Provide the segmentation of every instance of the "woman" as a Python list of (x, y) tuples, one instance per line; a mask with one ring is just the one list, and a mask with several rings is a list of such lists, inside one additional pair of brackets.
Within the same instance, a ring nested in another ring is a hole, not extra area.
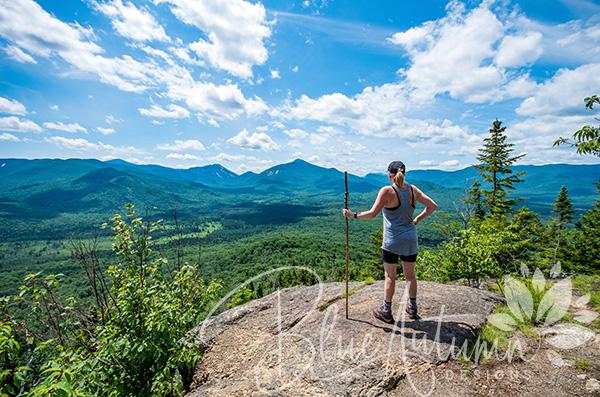
[[(394, 161), (389, 164), (387, 171), (387, 175), (392, 184), (380, 190), (372, 207), (369, 211), (355, 213), (347, 209), (343, 209), (343, 215), (349, 218), (373, 218), (383, 211), (383, 226), (382, 259), (385, 273), (384, 294), (384, 301), (382, 305), (373, 311), (375, 317), (387, 323), (394, 323), (391, 307), (395, 287), (396, 269), (399, 258), (402, 262), (403, 270), (406, 280), (409, 284), (409, 300), (406, 306), (406, 311), (411, 319), (418, 319), (416, 298), (417, 294), (417, 281), (415, 275), (415, 262), (419, 250), (417, 239), (416, 225), (425, 218), (433, 213), (437, 208), (437, 204), (420, 190), (416, 186), (405, 183), (405, 165), (400, 161)], [(417, 217), (413, 218), (416, 202), (422, 203), (426, 207)]]

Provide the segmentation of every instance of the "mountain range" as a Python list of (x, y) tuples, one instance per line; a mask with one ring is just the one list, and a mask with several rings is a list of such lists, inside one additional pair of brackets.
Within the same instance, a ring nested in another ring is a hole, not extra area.
[[(247, 172), (239, 175), (218, 164), (182, 169), (177, 169), (156, 165), (139, 165), (120, 160), (101, 161), (94, 159), (37, 159), (33, 160), (15, 159), (0, 159), (0, 213), (4, 216), (29, 214), (38, 212), (55, 213), (95, 210), (112, 210), (121, 206), (125, 202), (140, 202), (150, 206), (163, 206), (211, 205), (211, 201), (219, 202), (225, 201), (233, 194), (253, 195), (255, 199), (277, 195), (286, 196), (293, 192), (314, 195), (329, 195), (343, 192), (343, 173), (335, 168), (323, 168), (300, 159), (274, 166), (259, 173)], [(553, 164), (540, 166), (526, 165), (514, 166), (515, 171), (526, 171), (525, 182), (518, 185), (517, 195), (526, 199), (528, 206), (549, 210), (561, 186), (566, 185), (576, 207), (587, 208), (592, 205), (596, 196), (594, 184), (600, 177), (600, 164), (583, 165)], [(408, 171), (407, 180), (420, 186), (425, 190), (446, 191), (459, 203), (465, 190), (478, 175), (475, 167), (469, 167), (455, 171), (429, 170)], [(364, 176), (349, 175), (349, 190), (354, 193), (374, 192), (389, 182), (385, 173), (372, 173)]]

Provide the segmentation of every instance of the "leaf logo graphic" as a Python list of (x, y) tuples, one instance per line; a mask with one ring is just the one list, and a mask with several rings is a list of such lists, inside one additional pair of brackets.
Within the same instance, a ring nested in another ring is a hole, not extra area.
[(555, 283), (544, 295), (537, 309), (536, 319), (537, 323), (544, 319), (544, 325), (550, 325), (560, 320), (566, 313), (569, 307), (572, 297), (572, 286), (570, 278), (566, 278)]
[[(554, 347), (561, 349), (571, 349), (582, 345), (595, 336), (594, 332), (582, 326), (571, 324), (567, 325), (561, 324), (553, 325), (565, 316), (570, 306), (573, 294), (571, 279), (569, 277), (556, 281), (551, 287), (540, 270), (536, 268), (529, 282), (523, 282), (512, 276), (508, 275), (504, 277), (504, 295), (511, 314), (495, 313), (488, 316), (488, 322), (500, 330), (509, 332), (515, 330), (519, 323), (530, 322), (542, 325), (545, 329), (541, 332), (541, 336), (547, 336), (547, 342)], [(593, 321), (596, 317), (587, 310), (578, 310), (576, 319), (583, 319), (585, 323)], [(589, 300), (587, 295), (574, 302), (576, 307), (584, 307)], [(557, 263), (550, 271), (551, 278), (557, 277), (560, 273), (560, 263)], [(523, 265), (521, 272), (526, 278), (529, 274), (529, 269)], [(534, 295), (541, 298), (536, 308)]]
[[(572, 297), (572, 288), (571, 279), (567, 277), (556, 282), (546, 291), (548, 284), (540, 269), (536, 268), (530, 282), (531, 289), (523, 282), (512, 276), (508, 275), (504, 277), (504, 295), (511, 314), (497, 313), (489, 315), (488, 320), (491, 324), (504, 331), (513, 331), (519, 323), (528, 322), (542, 323), (545, 327), (557, 322), (567, 313)], [(534, 297), (532, 292), (543, 295), (536, 309), (534, 303)], [(560, 275), (560, 266), (558, 262), (552, 269), (550, 275)], [(530, 273), (524, 265), (521, 269), (522, 274), (526, 276)]]

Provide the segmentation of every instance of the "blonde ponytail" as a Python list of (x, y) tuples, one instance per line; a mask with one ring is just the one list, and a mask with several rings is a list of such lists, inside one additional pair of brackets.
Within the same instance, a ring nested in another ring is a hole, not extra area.
[(403, 172), (399, 170), (398, 171), (394, 177), (394, 182), (398, 187), (402, 188), (404, 184), (405, 180), (405, 176)]

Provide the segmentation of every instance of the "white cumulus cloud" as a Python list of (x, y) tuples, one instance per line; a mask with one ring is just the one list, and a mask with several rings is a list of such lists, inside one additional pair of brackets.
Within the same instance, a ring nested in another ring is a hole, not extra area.
[(106, 124), (114, 124), (122, 122), (122, 120), (117, 118), (114, 116), (110, 114), (105, 117)]
[[(174, 101), (184, 101), (189, 108), (197, 112), (199, 117), (216, 120), (223, 119), (235, 119), (244, 114), (253, 115), (266, 111), (269, 107), (258, 97), (246, 98), (238, 86), (230, 83), (219, 85), (194, 79), (192, 71), (175, 63), (156, 60), (142, 62), (129, 55), (123, 55), (119, 57), (108, 57), (103, 55), (104, 49), (93, 41), (95, 36), (92, 28), (84, 28), (77, 24), (71, 25), (63, 22), (47, 12), (37, 3), (31, 0), (0, 0), (0, 36), (11, 44), (27, 51), (32, 55), (46, 57), (57, 55), (81, 73), (96, 76), (103, 82), (128, 92), (142, 92), (151, 90)], [(248, 52), (253, 42), (243, 22), (257, 10), (264, 12), (262, 5), (242, 2), (241, 8), (235, 8), (237, 2), (229, 2), (228, 12), (235, 13), (244, 12), (245, 16), (233, 23), (222, 18), (217, 21), (205, 21), (209, 24), (226, 25), (234, 31), (234, 43), (227, 47), (227, 55), (231, 51), (232, 58)], [(226, 4), (207, 2), (209, 9), (214, 13), (206, 18), (217, 15)], [(173, 5), (174, 10), (185, 3), (193, 8), (202, 2), (178, 1), (179, 6)], [(194, 19), (200, 17), (196, 8), (189, 17)]]
[(582, 112), (584, 108), (583, 98), (595, 94), (594, 87), (600, 87), (600, 63), (594, 63), (571, 69), (564, 68), (559, 70), (552, 78), (540, 85), (535, 94), (525, 99), (516, 110), (519, 115), (531, 116), (547, 114), (557, 114), (567, 112)]
[(18, 142), (22, 141), (21, 139), (12, 134), (6, 133), (0, 133), (0, 141)]
[(543, 48), (543, 53), (540, 58), (541, 61), (555, 65), (573, 64), (578, 65), (589, 63), (596, 63), (600, 62), (600, 29), (598, 26), (598, 16), (591, 16), (587, 19), (573, 20), (566, 23), (556, 24), (542, 22), (530, 19), (524, 15), (519, 15), (514, 22), (517, 28), (523, 31), (536, 31), (542, 33), (542, 41), (540, 46)]
[(168, 159), (179, 160), (192, 161), (196, 161), (201, 159), (198, 156), (190, 154), (184, 153), (170, 153), (166, 155), (167, 160)]
[(143, 115), (148, 117), (161, 118), (171, 118), (176, 119), (185, 118), (189, 117), (189, 111), (183, 107), (173, 104), (168, 105), (166, 109), (159, 106), (160, 105), (153, 104), (149, 109), (139, 108), (138, 111)]
[(503, 38), (498, 51), (495, 57), (495, 62), (497, 66), (504, 68), (522, 66), (537, 60), (543, 52), (542, 45), (542, 34), (538, 32), (531, 32), (524, 35), (516, 36), (506, 36)]
[(261, 132), (250, 133), (245, 129), (234, 136), (229, 138), (227, 142), (247, 149), (256, 150), (268, 151), (277, 150), (279, 146), (270, 136), (265, 133)]
[(31, 120), (23, 119), (13, 116), (7, 117), (0, 117), (0, 131), (23, 132), (30, 132), (39, 133), (43, 131), (43, 128)]
[(514, 79), (523, 78), (519, 71), (508, 73), (507, 69), (526, 65), (538, 59), (542, 53), (542, 34), (532, 28), (522, 31), (490, 10), (491, 2), (483, 2), (475, 9), (467, 10), (463, 4), (457, 1), (451, 1), (447, 7), (447, 15), (439, 20), (426, 22), (421, 25), (393, 35), (389, 40), (393, 43), (403, 47), (409, 56), (410, 64), (408, 68), (399, 70), (399, 74), (411, 89), (411, 98), (421, 101), (428, 101), (443, 93), (448, 93), (451, 97), (471, 103), (494, 102), (510, 96), (521, 94), (520, 90), (507, 90), (505, 86)]
[(464, 129), (448, 120), (440, 121), (419, 119), (411, 115), (410, 110), (414, 107), (410, 99), (410, 92), (403, 83), (395, 83), (374, 87), (367, 87), (360, 93), (350, 97), (340, 93), (327, 94), (314, 99), (304, 95), (294, 102), (272, 112), (274, 116), (290, 119), (315, 121), (327, 124), (342, 126), (358, 134), (380, 137), (400, 137), (406, 140), (415, 142), (427, 140), (431, 141), (450, 140), (471, 140), (475, 137)]
[(142, 154), (146, 153), (142, 150), (132, 146), (115, 146), (98, 141), (99, 142), (92, 142), (82, 138), (67, 138), (59, 136), (53, 136), (45, 139), (47, 141), (53, 143), (57, 146), (65, 149), (88, 152), (92, 152), (98, 155), (102, 154), (107, 158), (112, 158), (122, 156), (129, 156), (133, 154)]
[(177, 140), (171, 144), (160, 144), (155, 147), (160, 150), (179, 152), (184, 151), (190, 150), (195, 151), (203, 151), (207, 148), (198, 140)]
[(80, 132), (87, 133), (87, 129), (79, 124), (77, 123), (73, 123), (51, 122), (46, 122), (42, 125), (48, 129), (57, 130), (72, 133)]
[(103, 135), (108, 135), (113, 134), (116, 132), (115, 129), (108, 127), (98, 127), (95, 129)]
[(111, 18), (114, 29), (122, 36), (137, 41), (149, 41), (153, 40), (162, 41), (169, 41), (169, 38), (163, 28), (146, 8), (138, 8), (133, 3), (129, 2), (124, 3), (120, 0), (111, 0), (113, 1), (95, 3), (95, 7), (102, 13)]
[(237, 77), (252, 78), (252, 65), (263, 65), (269, 57), (264, 42), (271, 34), (270, 24), (267, 20), (265, 8), (260, 2), (254, 3), (242, 0), (154, 0), (155, 4), (168, 3), (171, 11), (178, 19), (187, 24), (197, 27), (207, 36), (208, 40), (201, 39), (191, 44), (189, 48), (215, 68), (224, 70)]
[(553, 147), (553, 142), (560, 136), (569, 136), (584, 125), (592, 123), (594, 120), (592, 114), (584, 115), (540, 115), (517, 122), (509, 126), (509, 139), (522, 151), (528, 153), (526, 158), (528, 163), (533, 164), (538, 164), (557, 163), (566, 161), (571, 162), (586, 162), (592, 159), (579, 155), (571, 148), (567, 146), (561, 147)]
[(301, 129), (293, 128), (295, 129), (291, 129), (283, 131), (288, 136), (293, 139), (300, 139), (304, 138), (310, 134), (308, 132)]
[(265, 112), (269, 109), (267, 104), (259, 97), (247, 98), (242, 93), (237, 84), (218, 85), (190, 80), (180, 82), (182, 84), (174, 84), (169, 87), (167, 94), (170, 98), (180, 101), (184, 101), (189, 108), (197, 112), (208, 120), (213, 119), (235, 119), (244, 114), (252, 116)]
[(27, 113), (26, 109), (24, 105), (18, 101), (0, 96), (0, 113), (5, 114), (20, 115), (24, 115)]
[(209, 158), (206, 160), (217, 162), (233, 162), (237, 163), (242, 161), (255, 163), (253, 164), (258, 165), (266, 165), (274, 163), (272, 160), (268, 160), (260, 159), (254, 156), (249, 156), (241, 154), (237, 154), (235, 155), (221, 152), (217, 155)]
[(4, 50), (8, 57), (18, 62), (22, 63), (26, 63), (37, 64), (37, 61), (30, 55), (25, 52), (21, 48), (14, 46), (8, 46), (4, 48)]

